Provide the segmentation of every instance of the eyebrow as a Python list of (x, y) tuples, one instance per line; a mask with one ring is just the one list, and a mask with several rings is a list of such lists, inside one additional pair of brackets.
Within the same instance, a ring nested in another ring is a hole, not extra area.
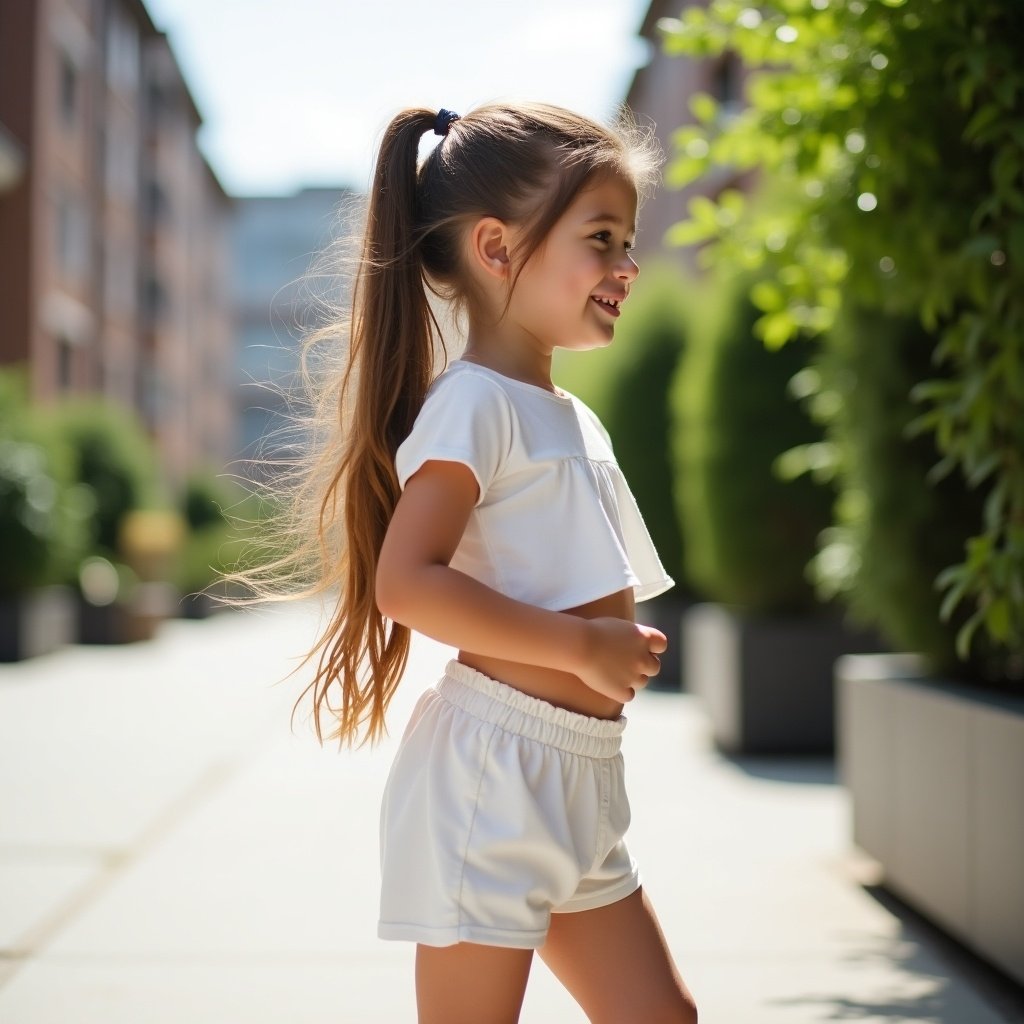
[[(622, 219), (614, 214), (606, 213), (599, 213), (583, 222), (587, 224), (598, 222), (611, 222), (621, 226), (624, 223)], [(634, 224), (630, 228), (630, 232), (636, 233), (636, 225)]]

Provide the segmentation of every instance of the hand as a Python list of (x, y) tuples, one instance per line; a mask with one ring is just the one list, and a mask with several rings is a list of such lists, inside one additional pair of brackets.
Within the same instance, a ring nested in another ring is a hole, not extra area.
[(649, 678), (660, 672), (660, 660), (657, 655), (667, 650), (667, 638), (659, 630), (618, 618), (605, 617), (586, 620), (586, 646), (583, 664), (577, 674), (589, 687), (619, 703), (632, 701), (637, 689), (646, 685)]

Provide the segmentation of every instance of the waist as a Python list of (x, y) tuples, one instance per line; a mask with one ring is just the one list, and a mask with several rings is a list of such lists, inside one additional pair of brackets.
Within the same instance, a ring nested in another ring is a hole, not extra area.
[(482, 721), (494, 724), (505, 730), (568, 752), (596, 758), (610, 758), (618, 754), (626, 721), (624, 716), (609, 720), (587, 716), (557, 707), (492, 678), (454, 659), (448, 663), (445, 674), (435, 687), (441, 697)]
[[(624, 706), (591, 689), (578, 677), (569, 673), (541, 666), (480, 655), (472, 652), (459, 651), (458, 661), (529, 696), (574, 713), (600, 719), (615, 720), (621, 715)], [(585, 618), (613, 617), (634, 621), (635, 613), (633, 590), (628, 588), (563, 612)]]

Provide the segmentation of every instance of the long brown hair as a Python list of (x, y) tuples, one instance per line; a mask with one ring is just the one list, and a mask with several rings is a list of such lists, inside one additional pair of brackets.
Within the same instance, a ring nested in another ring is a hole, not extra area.
[[(350, 745), (363, 731), (371, 744), (385, 734), (385, 713), (408, 661), (410, 629), (383, 617), (375, 603), (375, 579), (379, 552), (400, 494), (394, 463), (395, 451), (409, 433), (435, 375), (447, 359), (446, 340), (428, 292), (437, 297), (456, 323), (472, 311), (479, 300), (460, 262), (464, 232), (483, 215), (524, 227), (509, 297), (522, 268), (582, 188), (597, 175), (613, 172), (633, 184), (641, 204), (655, 184), (662, 154), (651, 128), (642, 128), (623, 106), (612, 129), (559, 107), (536, 103), (493, 103), (464, 114), (420, 162), (420, 138), (435, 125), (436, 112), (422, 108), (404, 109), (389, 122), (380, 144), (355, 267), (350, 312), (338, 313), (302, 340), (301, 386), (311, 409), (296, 462), (263, 486), (276, 513), (263, 527), (263, 557), (222, 576), (256, 596), (228, 599), (236, 605), (338, 593), (330, 622), (298, 668), (320, 653), (316, 674), (295, 705), (311, 690), (316, 733), (322, 745), (321, 717), (324, 706), (337, 722), (330, 736)], [(281, 539), (277, 557), (265, 557), (267, 535)], [(341, 702), (333, 706), (329, 694), (338, 685)]]

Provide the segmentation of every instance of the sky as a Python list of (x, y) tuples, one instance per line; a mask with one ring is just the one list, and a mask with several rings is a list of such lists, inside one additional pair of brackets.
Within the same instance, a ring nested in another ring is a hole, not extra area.
[(405, 106), (445, 107), (461, 113), (491, 99), (534, 99), (565, 106), (600, 120), (608, 120), (625, 96), (636, 69), (649, 61), (648, 45), (637, 36), (650, 0), (215, 0), (143, 0), (157, 28), (165, 31), (204, 122), (198, 137), (199, 146), (229, 195), (285, 195), (307, 186), (347, 186), (364, 191), (370, 184), (375, 149), (390, 118)]

